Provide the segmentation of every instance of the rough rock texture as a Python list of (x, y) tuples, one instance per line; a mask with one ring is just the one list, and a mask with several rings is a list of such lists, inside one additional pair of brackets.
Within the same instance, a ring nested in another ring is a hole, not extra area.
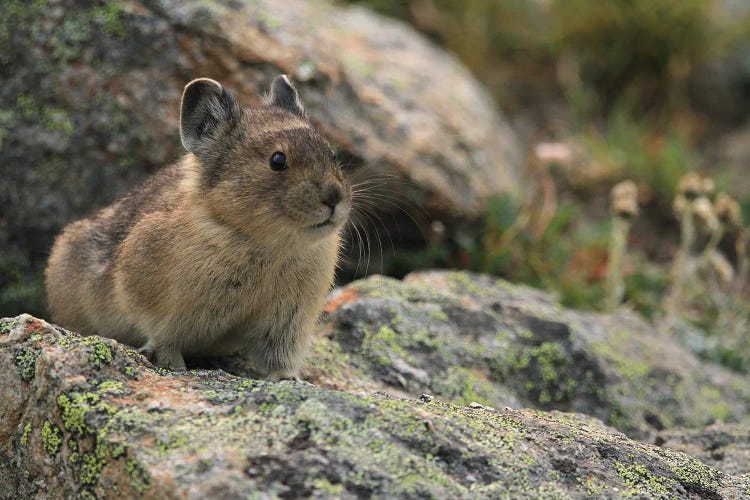
[(687, 455), (633, 441), (593, 419), (576, 414), (453, 406), (425, 396), (419, 400), (398, 400), (379, 395), (356, 394), (316, 388), (302, 382), (264, 382), (230, 376), (222, 372), (196, 370), (178, 376), (151, 368), (143, 358), (113, 341), (92, 337), (86, 339), (27, 315), (0, 322), (0, 498), (101, 498), (105, 496), (160, 498), (246, 498), (261, 493), (270, 497), (294, 498), (314, 496), (357, 498), (369, 496), (458, 498), (497, 497), (526, 498), (743, 498), (750, 495), (750, 478), (723, 473)]
[(564, 309), (542, 292), (489, 277), (460, 272), (428, 272), (411, 274), (402, 281), (377, 276), (353, 283), (333, 293), (327, 308), (325, 334), (316, 344), (303, 377), (317, 385), (348, 390), (384, 390), (414, 397), (426, 392), (460, 405), (474, 401), (496, 407), (531, 407), (579, 412), (594, 416), (633, 437), (653, 441), (656, 431), (676, 426), (701, 427), (717, 420), (747, 422), (750, 408), (750, 385), (747, 378), (699, 359), (677, 341), (631, 313), (623, 312), (611, 315), (580, 312)]
[(16, 314), (21, 310), (43, 311), (39, 282), (27, 278), (42, 266), (53, 237), (65, 223), (111, 201), (145, 175), (181, 155), (177, 128), (179, 96), (187, 80), (204, 75), (225, 82), (246, 105), (257, 101), (275, 75), (283, 71), (295, 79), (310, 116), (333, 142), (355, 179), (390, 183), (377, 191), (391, 199), (373, 206), (380, 213), (392, 211), (405, 222), (409, 220), (396, 206), (414, 212), (420, 206), (447, 223), (479, 217), (489, 194), (516, 191), (522, 160), (518, 143), (486, 92), (452, 56), (436, 48), (405, 25), (357, 8), (330, 5), (326, 1), (220, 0), (144, 0), (140, 1), (6, 0), (0, 7), (0, 171), (3, 182), (0, 186), (0, 249), (0, 314)]
[(729, 474), (738, 475), (744, 474), (750, 476), (750, 426), (738, 424), (722, 424), (718, 423), (702, 429), (695, 430), (685, 429), (672, 429), (661, 432), (656, 439), (657, 444), (666, 448), (687, 453), (707, 464)]

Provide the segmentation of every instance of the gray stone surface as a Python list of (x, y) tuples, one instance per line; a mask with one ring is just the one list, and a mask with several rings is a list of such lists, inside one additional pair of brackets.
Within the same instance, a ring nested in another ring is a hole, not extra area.
[(635, 441), (589, 417), (568, 413), (487, 408), (481, 405), (454, 406), (426, 396), (416, 400), (399, 400), (376, 394), (358, 394), (315, 387), (301, 382), (265, 382), (231, 376), (219, 371), (194, 370), (178, 375), (154, 369), (141, 356), (111, 340), (81, 337), (27, 315), (0, 321), (0, 498), (100, 498), (114, 496), (126, 498), (237, 498), (378, 497), (497, 498), (743, 498), (750, 494), (750, 478), (721, 472), (687, 455)]

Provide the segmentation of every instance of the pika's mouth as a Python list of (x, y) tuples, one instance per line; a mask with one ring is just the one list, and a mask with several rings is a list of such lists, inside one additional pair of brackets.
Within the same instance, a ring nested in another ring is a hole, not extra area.
[(315, 230), (335, 225), (333, 219), (329, 218), (322, 222), (308, 227), (309, 230)]

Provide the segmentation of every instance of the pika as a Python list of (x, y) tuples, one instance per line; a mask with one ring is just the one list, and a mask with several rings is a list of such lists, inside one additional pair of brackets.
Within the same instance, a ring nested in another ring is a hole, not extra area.
[(48, 302), (53, 320), (81, 334), (107, 336), (140, 349), (155, 364), (177, 370), (185, 369), (184, 357), (240, 355), (259, 376), (274, 378), (296, 377), (333, 280), (341, 241), (340, 234), (351, 209), (352, 192), (328, 144), (310, 123), (294, 86), (284, 74), (275, 78), (261, 105), (243, 108), (219, 82), (202, 77), (185, 85), (180, 106), (180, 138), (188, 153), (176, 164), (162, 169), (121, 199), (92, 217), (69, 224), (55, 240), (45, 273)]

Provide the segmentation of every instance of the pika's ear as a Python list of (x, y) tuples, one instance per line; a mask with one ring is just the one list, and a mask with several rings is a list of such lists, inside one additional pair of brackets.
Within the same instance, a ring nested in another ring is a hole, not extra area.
[(276, 77), (273, 81), (271, 86), (270, 97), (271, 104), (278, 106), (303, 117), (305, 116), (305, 110), (299, 98), (297, 91), (287, 76), (282, 74)]
[(184, 90), (181, 102), (180, 121), (180, 134), (182, 143), (187, 150), (195, 153), (212, 140), (215, 139), (238, 122), (241, 116), (241, 109), (233, 96), (216, 81), (208, 78), (198, 78), (187, 84)]

